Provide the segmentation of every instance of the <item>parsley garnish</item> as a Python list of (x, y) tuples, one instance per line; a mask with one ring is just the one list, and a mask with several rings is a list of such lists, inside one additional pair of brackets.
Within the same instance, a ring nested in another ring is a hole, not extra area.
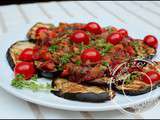
[(103, 56), (114, 46), (110, 44), (106, 44), (100, 53), (101, 53), (102, 57)]
[(138, 74), (137, 73), (133, 73), (128, 77), (127, 78), (125, 81), (125, 84), (131, 84), (129, 83), (133, 82), (133, 80), (135, 80), (138, 76)]
[(48, 50), (51, 52), (55, 52), (58, 48), (58, 46), (57, 45), (54, 45), (50, 46)]
[(108, 62), (104, 62), (102, 63), (104, 66), (108, 66), (110, 64)]
[(65, 64), (69, 62), (71, 57), (73, 56), (69, 54), (66, 54), (64, 55), (60, 58), (60, 62), (63, 64)]
[(131, 47), (132, 45), (137, 53), (139, 50), (139, 46), (140, 46), (138, 41), (134, 41), (130, 43), (131, 45)]
[(16, 75), (15, 79), (12, 80), (11, 85), (17, 88), (18, 89), (24, 89), (22, 88), (31, 89), (33, 91), (39, 91), (50, 90), (51, 89), (51, 85), (48, 83), (45, 84), (39, 83), (35, 80), (37, 80), (37, 76), (32, 77), (31, 80), (25, 80), (24, 76), (19, 74), (17, 75)]
[(81, 61), (79, 60), (80, 61), (76, 61), (75, 64), (77, 65), (81, 65)]

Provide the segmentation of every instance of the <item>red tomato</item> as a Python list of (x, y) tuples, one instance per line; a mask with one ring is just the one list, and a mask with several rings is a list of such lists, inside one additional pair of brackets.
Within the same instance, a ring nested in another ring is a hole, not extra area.
[(23, 50), (19, 57), (19, 60), (26, 61), (33, 61), (33, 49), (29, 48), (27, 48)]
[(150, 71), (146, 73), (147, 74), (143, 76), (143, 80), (145, 83), (149, 84), (153, 83), (152, 84), (160, 80), (160, 76), (158, 72), (154, 71)]
[(40, 58), (40, 56), (39, 49), (35, 47), (33, 50), (33, 60), (39, 60)]
[(47, 52), (48, 53), (43, 54), (41, 57), (45, 60), (51, 60), (52, 59), (52, 55), (51, 54)]
[(63, 77), (65, 77), (69, 75), (69, 70), (68, 69), (64, 69), (60, 76)]
[(94, 22), (92, 22), (88, 23), (85, 27), (85, 30), (89, 31), (90, 33), (97, 34), (101, 34), (102, 33), (102, 29), (98, 23)]
[(37, 29), (36, 32), (36, 36), (40, 36), (41, 32), (42, 33), (48, 32), (48, 28), (44, 27), (41, 27)]
[(20, 74), (24, 75), (24, 76), (26, 80), (31, 78), (36, 72), (35, 68), (33, 64), (29, 62), (21, 62), (17, 64), (16, 65), (14, 69), (14, 71), (15, 75)]
[(54, 31), (50, 31), (49, 34), (49, 38), (56, 38), (57, 37), (57, 33)]
[(134, 49), (132, 48), (134, 47), (128, 46), (126, 49), (126, 50), (129, 54), (130, 55), (134, 55), (135, 53)]
[(101, 59), (101, 55), (100, 54), (97, 50), (93, 48), (88, 48), (90, 49), (86, 49), (82, 52), (81, 57), (82, 61), (84, 61), (84, 62), (88, 60), (91, 62), (96, 62), (100, 60)]
[(115, 45), (119, 43), (122, 39), (122, 37), (120, 33), (113, 33), (111, 34), (107, 37), (107, 41), (112, 44)]
[(70, 37), (71, 40), (76, 43), (80, 43), (84, 42), (84, 44), (89, 44), (89, 37), (85, 32), (81, 30), (78, 30), (74, 32)]
[(123, 29), (119, 29), (118, 32), (119, 33), (120, 33), (123, 38), (128, 36), (128, 34), (127, 30)]
[(158, 42), (157, 38), (151, 35), (147, 35), (144, 39), (144, 42), (148, 45), (154, 48), (157, 48), (158, 46)]

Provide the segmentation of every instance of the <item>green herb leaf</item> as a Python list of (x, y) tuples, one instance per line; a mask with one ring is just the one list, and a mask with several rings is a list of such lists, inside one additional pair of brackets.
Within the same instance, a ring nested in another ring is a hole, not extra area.
[(51, 89), (51, 85), (48, 83), (45, 84), (39, 83), (36, 81), (35, 80), (35, 76), (30, 80), (25, 80), (23, 75), (17, 74), (19, 75), (16, 75), (15, 79), (12, 80), (11, 85), (18, 89), (24, 89), (22, 88), (31, 89), (33, 91), (39, 91), (50, 90)]
[(81, 61), (79, 60), (80, 61), (76, 61), (75, 64), (77, 65), (81, 65)]
[(50, 46), (48, 50), (50, 51), (48, 52), (55, 52), (58, 48), (58, 46), (57, 45), (53, 45), (51, 46)]
[(38, 77), (37, 73), (36, 75), (34, 75), (31, 79), (31, 80), (36, 81), (37, 81)]
[(105, 66), (108, 66), (110, 64), (107, 62), (103, 62), (104, 67)]
[(100, 50), (102, 51), (100, 52), (103, 57), (104, 55), (114, 46), (110, 44), (106, 44), (103, 49), (104, 50)]
[(65, 64), (69, 62), (71, 57), (73, 56), (70, 54), (66, 54), (64, 55), (60, 58), (60, 62), (63, 64)]

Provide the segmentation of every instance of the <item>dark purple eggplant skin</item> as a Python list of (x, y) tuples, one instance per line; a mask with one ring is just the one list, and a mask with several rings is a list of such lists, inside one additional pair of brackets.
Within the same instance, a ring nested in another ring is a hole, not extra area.
[[(106, 101), (110, 100), (115, 97), (115, 93), (112, 97), (108, 94), (110, 93), (105, 92), (99, 93), (98, 94), (90, 92), (84, 93), (79, 93), (81, 92), (75, 93), (63, 93), (60, 91), (51, 90), (51, 94), (52, 93), (57, 96), (60, 97), (71, 100), (73, 100), (85, 102), (101, 103)], [(53, 82), (57, 79), (53, 79), (55, 80), (52, 80), (52, 86), (54, 89), (55, 83)]]
[[(137, 91), (133, 91), (123, 90), (125, 91), (117, 89), (114, 85), (112, 88), (113, 90), (121, 94), (130, 96), (136, 96), (144, 94), (152, 91), (153, 90), (155, 90), (158, 86), (159, 88), (160, 84), (155, 84), (155, 85), (151, 87), (146, 87), (145, 89), (135, 90)], [(125, 93), (126, 94), (124, 94), (124, 93)]]
[(10, 48), (9, 48), (6, 53), (6, 58), (11, 69), (14, 70), (15, 64), (10, 54)]
[(17, 44), (17, 42), (29, 42), (25, 40), (21, 40), (23, 41), (18, 41), (11, 45), (8, 49), (6, 53), (6, 58), (8, 62), (8, 63), (12, 70), (14, 70), (15, 64), (12, 57), (10, 53), (10, 49), (11, 50), (13, 46)]
[(95, 93), (88, 93), (90, 92), (86, 93), (63, 93), (60, 91), (51, 91), (51, 93), (55, 94), (55, 95), (66, 99), (75, 100), (86, 102), (93, 102), (97, 103), (100, 102), (104, 102), (111, 99), (110, 98), (110, 97), (106, 92), (97, 94)]
[(37, 72), (39, 77), (43, 77), (46, 78), (51, 79), (59, 77), (62, 72), (63, 71), (51, 71), (53, 72), (46, 71), (39, 69), (37, 69)]

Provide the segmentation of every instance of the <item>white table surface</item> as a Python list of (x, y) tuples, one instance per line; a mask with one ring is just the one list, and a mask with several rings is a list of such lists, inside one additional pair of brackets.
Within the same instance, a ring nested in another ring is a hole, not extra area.
[[(9, 31), (13, 31), (16, 29), (23, 27), (23, 25), (40, 21), (45, 21), (43, 22), (49, 21), (55, 19), (61, 19), (84, 18), (82, 19), (91, 18), (97, 18), (102, 20), (106, 20), (106, 24), (109, 20), (109, 22), (115, 24), (123, 24), (127, 26), (133, 25), (133, 24), (137, 26), (137, 29), (143, 29), (141, 30), (151, 29), (152, 33), (159, 35), (160, 33), (160, 2), (153, 2), (147, 1), (141, 2), (143, 1), (137, 2), (125, 1), (125, 2), (99, 1), (72, 1), (68, 2), (53, 2), (39, 3), (19, 5), (15, 5), (1, 6), (0, 9), (0, 35), (2, 35)], [(160, 105), (158, 104), (154, 107), (146, 110), (135, 115), (131, 114), (123, 113), (117, 110), (112, 111), (96, 112), (80, 112), (66, 111), (48, 108), (34, 104), (30, 103), (15, 97), (9, 94), (0, 88), (0, 118), (49, 118), (56, 119), (61, 118), (59, 119), (79, 118), (83, 119), (114, 118), (160, 118)]]

